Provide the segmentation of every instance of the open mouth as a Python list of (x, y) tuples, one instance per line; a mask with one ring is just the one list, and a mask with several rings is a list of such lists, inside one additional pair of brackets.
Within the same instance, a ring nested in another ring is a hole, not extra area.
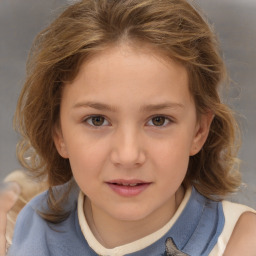
[(146, 183), (111, 183), (111, 184), (119, 186), (125, 186), (132, 187), (139, 186), (144, 184)]
[(134, 196), (138, 195), (149, 187), (151, 183), (149, 182), (140, 181), (136, 180), (132, 181), (114, 180), (115, 181), (111, 181), (107, 182), (108, 186), (115, 192), (119, 195), (127, 197)]

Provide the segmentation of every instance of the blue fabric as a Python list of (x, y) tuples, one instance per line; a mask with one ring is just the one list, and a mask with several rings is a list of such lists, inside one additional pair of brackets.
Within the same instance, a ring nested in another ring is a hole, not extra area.
[[(89, 256), (97, 256), (97, 254), (90, 248), (81, 231), (78, 220), (77, 209), (78, 190), (74, 190), (68, 200), (68, 206), (71, 210), (71, 214), (65, 221), (60, 224), (51, 224), (45, 221), (37, 214), (37, 210), (41, 210), (46, 208), (47, 192), (43, 193), (32, 200), (21, 212), (18, 217), (14, 235), (13, 242), (8, 254), (10, 256)], [(224, 226), (224, 216), (221, 202), (212, 201), (204, 197), (193, 188), (191, 196), (185, 208), (173, 226), (164, 236), (154, 243), (143, 250), (126, 255), (133, 256), (160, 256), (165, 255), (165, 242), (168, 237), (172, 237), (178, 249), (191, 256), (207, 256), (214, 247), (221, 232)]]

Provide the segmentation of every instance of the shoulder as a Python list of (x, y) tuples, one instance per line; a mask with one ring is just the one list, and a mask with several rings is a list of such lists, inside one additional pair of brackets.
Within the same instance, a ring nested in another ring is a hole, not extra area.
[(242, 255), (245, 256), (256, 256), (256, 255), (251, 252), (256, 252), (256, 248), (254, 244), (256, 240), (256, 219), (255, 210), (245, 205), (235, 203), (223, 200), (222, 203), (223, 211), (225, 222), (223, 229), (214, 248), (211, 252), (211, 256), (219, 255), (230, 256)]
[[(59, 223), (54, 224), (47, 221), (40, 216), (39, 212), (47, 212), (48, 208), (47, 199), (48, 201), (48, 191), (46, 191), (32, 199), (21, 211), (18, 216), (15, 227), (12, 244), (8, 253), (9, 256), (29, 256), (68, 255), (66, 256), (75, 255), (83, 255), (81, 252), (85, 250), (83, 245), (84, 241), (79, 225), (77, 214), (77, 192), (75, 188), (69, 193), (66, 199), (64, 207), (70, 213), (67, 219)], [(62, 190), (64, 187), (58, 187)], [(74, 253), (74, 250), (79, 253)]]
[[(32, 227), (31, 223), (34, 222), (35, 222), (41, 219), (38, 213), (38, 211), (41, 211), (47, 207), (47, 192), (43, 192), (43, 193), (39, 195), (34, 198), (27, 204), (25, 206), (20, 212), (18, 215), (15, 227), (15, 231), (16, 230), (21, 227), (26, 229), (30, 229)], [(27, 223), (28, 221), (30, 224), (31, 225), (26, 225)]]
[(253, 212), (249, 212), (247, 211), (242, 214), (239, 218), (235, 226), (230, 239), (227, 245), (224, 256), (225, 255), (226, 256), (232, 255), (233, 256), (237, 255), (250, 256), (256, 256), (256, 242), (255, 244), (256, 238), (256, 214)]
[(227, 238), (230, 238), (232, 232), (239, 219), (243, 214), (247, 212), (256, 213), (256, 211), (253, 209), (245, 205), (231, 202), (229, 201), (223, 200), (225, 201), (222, 201), (223, 212), (225, 217), (225, 227), (224, 231), (227, 235), (229, 232), (229, 237)]
[(12, 244), (9, 251), (9, 256), (16, 255), (20, 255), (20, 252), (24, 253), (21, 255), (33, 255), (37, 249), (41, 252), (37, 255), (47, 255), (44, 250), (43, 246), (45, 239), (45, 232), (47, 228), (47, 223), (40, 216), (37, 211), (41, 209), (40, 207), (46, 202), (47, 195), (46, 191), (38, 196), (31, 200), (20, 212), (17, 218), (14, 233)]

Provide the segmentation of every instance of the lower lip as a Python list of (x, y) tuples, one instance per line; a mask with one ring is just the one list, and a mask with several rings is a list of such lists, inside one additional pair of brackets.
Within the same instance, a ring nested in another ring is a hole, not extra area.
[(127, 186), (119, 185), (111, 183), (107, 183), (110, 188), (119, 195), (125, 197), (131, 197), (139, 195), (141, 193), (148, 188), (151, 183), (146, 183), (135, 186)]

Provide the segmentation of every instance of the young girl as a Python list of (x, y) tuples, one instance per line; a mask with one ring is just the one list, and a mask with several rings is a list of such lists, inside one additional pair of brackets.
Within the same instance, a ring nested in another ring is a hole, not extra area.
[(222, 200), (227, 194), (236, 191), (240, 184), (240, 177), (236, 166), (237, 140), (237, 127), (230, 109), (222, 103), (218, 94), (218, 87), (225, 77), (225, 69), (214, 34), (207, 23), (186, 0), (84, 0), (69, 7), (46, 29), (38, 35), (28, 62), (27, 78), (18, 103), (16, 116), (17, 126), (24, 139), (19, 143), (19, 157), (24, 166), (37, 177), (48, 177), (49, 190), (33, 199), (20, 213), (16, 224), (13, 242), (8, 254), (17, 256), (130, 255), (138, 256), (183, 255), (197, 256), (201, 255), (250, 256), (256, 255), (256, 219), (253, 209)]

